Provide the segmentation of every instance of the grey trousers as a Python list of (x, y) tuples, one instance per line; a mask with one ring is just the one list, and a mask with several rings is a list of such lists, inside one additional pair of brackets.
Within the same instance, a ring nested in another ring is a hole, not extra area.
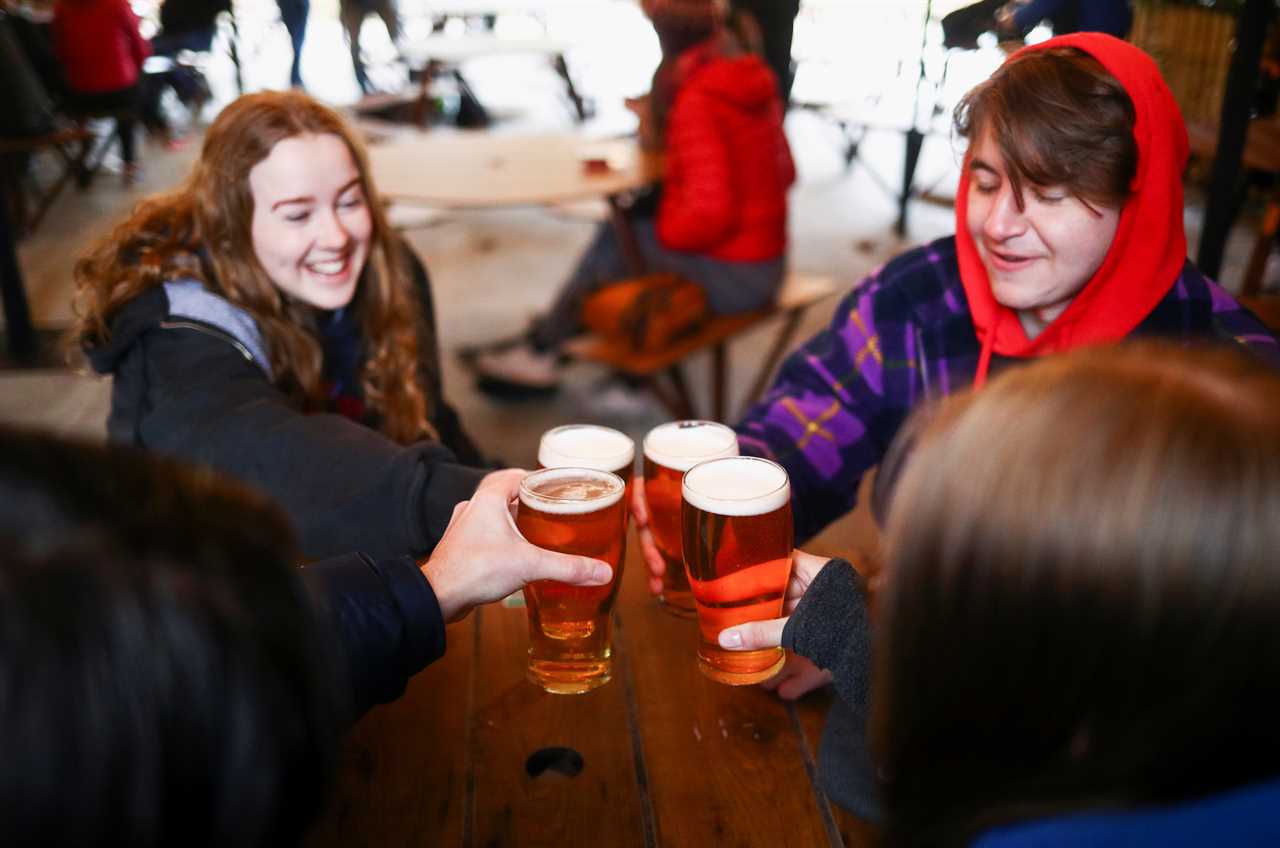
[[(728, 262), (700, 254), (669, 250), (658, 242), (653, 218), (633, 219), (632, 224), (642, 256), (650, 272), (674, 272), (703, 287), (711, 314), (724, 315), (756, 310), (772, 302), (784, 279), (786, 264), (785, 257), (759, 262)], [(548, 313), (534, 325), (531, 341), (538, 350), (557, 350), (562, 343), (580, 332), (583, 302), (589, 295), (610, 284), (633, 276), (610, 223), (601, 225), (573, 273), (559, 292)]]

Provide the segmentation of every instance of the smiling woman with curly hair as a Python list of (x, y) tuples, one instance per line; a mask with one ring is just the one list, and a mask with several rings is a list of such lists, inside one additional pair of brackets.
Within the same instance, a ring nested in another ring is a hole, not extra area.
[(78, 323), (72, 336), (98, 372), (114, 376), (110, 437), (208, 464), (255, 484), (282, 503), (298, 526), (304, 551), (313, 557), (356, 549), (387, 555), (428, 552), (446, 525), (454, 503), (469, 496), (481, 472), (452, 464), (452, 459), (479, 466), (481, 458), (442, 395), (429, 283), (421, 265), (391, 229), (377, 201), (363, 144), (341, 116), (303, 94), (266, 92), (243, 97), (227, 107), (208, 130), (199, 161), (177, 191), (147, 199), (76, 266)]

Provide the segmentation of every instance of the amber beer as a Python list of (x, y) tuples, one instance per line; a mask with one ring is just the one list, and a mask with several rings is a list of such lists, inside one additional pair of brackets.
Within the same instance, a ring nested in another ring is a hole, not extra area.
[(546, 549), (601, 559), (613, 567), (613, 580), (604, 586), (573, 586), (556, 581), (535, 581), (524, 588), (530, 635), (528, 678), (550, 693), (583, 693), (609, 682), (612, 664), (610, 616), (620, 583), (625, 522), (625, 482), (615, 474), (587, 468), (560, 468), (535, 471), (522, 480), (516, 519), (517, 527), (528, 542)]
[(785, 655), (781, 648), (747, 651), (725, 651), (718, 646), (718, 635), (723, 629), (749, 621), (780, 618), (790, 573), (793, 536), (789, 480), (784, 468), (768, 460), (744, 456), (713, 460), (694, 466), (684, 475), (682, 490), (683, 551), (699, 620), (699, 669), (714, 680), (735, 685), (755, 683), (771, 677), (781, 668)]
[(660, 600), (669, 612), (692, 617), (694, 613), (694, 604), (684, 566), (681, 533), (681, 483), (684, 473), (696, 464), (710, 459), (738, 455), (738, 444), (735, 432), (724, 425), (709, 421), (688, 420), (667, 423), (652, 429), (644, 439), (644, 492), (649, 514), (650, 529), (666, 566)]
[(633, 440), (618, 430), (596, 425), (572, 424), (554, 428), (544, 433), (539, 445), (538, 462), (541, 468), (578, 467), (611, 472), (622, 478), (629, 491), (633, 475), (635, 449)]

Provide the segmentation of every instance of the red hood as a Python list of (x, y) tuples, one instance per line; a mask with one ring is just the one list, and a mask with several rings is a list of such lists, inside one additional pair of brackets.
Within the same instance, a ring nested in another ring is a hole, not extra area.
[(768, 108), (777, 93), (777, 85), (772, 72), (762, 60), (753, 55), (723, 56), (718, 39), (713, 38), (687, 50), (677, 60), (675, 74), (677, 90), (687, 85), (695, 86), (699, 92), (729, 103), (744, 111)]
[(983, 384), (991, 352), (1009, 356), (1038, 356), (1122, 339), (1132, 331), (1170, 290), (1186, 261), (1187, 248), (1183, 222), (1182, 174), (1188, 158), (1187, 134), (1179, 108), (1151, 56), (1124, 41), (1098, 33), (1079, 33), (1056, 38), (1019, 50), (1011, 59), (1030, 51), (1056, 47), (1074, 47), (1092, 56), (1119, 80), (1133, 102), (1136, 114), (1134, 133), (1138, 149), (1138, 163), (1130, 197), (1122, 210), (1116, 234), (1102, 265), (1064, 312), (1033, 340), (1028, 339), (1013, 311), (997, 303), (967, 224), (968, 168), (963, 168), (956, 201), (956, 236), (960, 273), (983, 352), (975, 384)]

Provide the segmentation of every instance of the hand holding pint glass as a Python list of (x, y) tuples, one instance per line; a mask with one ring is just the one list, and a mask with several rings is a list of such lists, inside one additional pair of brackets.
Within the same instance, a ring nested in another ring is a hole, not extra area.
[(781, 668), (786, 654), (778, 647), (749, 651), (729, 651), (719, 647), (718, 636), (723, 629), (747, 622), (780, 617), (791, 569), (793, 536), (789, 480), (783, 467), (758, 457), (740, 456), (712, 460), (695, 465), (684, 475), (682, 487), (682, 531), (684, 556), (699, 621), (698, 661), (700, 670), (714, 680), (735, 685), (755, 683), (768, 679)]
[(604, 586), (577, 586), (546, 580), (528, 584), (524, 590), (528, 615), (530, 639), (528, 677), (548, 692), (564, 694), (583, 693), (609, 682), (612, 671), (611, 614), (620, 583), (626, 515), (625, 484), (616, 474), (587, 468), (555, 468), (532, 472), (521, 483), (515, 524), (528, 542), (542, 548), (601, 559), (613, 568), (613, 579)]
[(701, 462), (715, 458), (738, 455), (737, 434), (729, 427), (710, 421), (687, 420), (667, 423), (652, 429), (644, 439), (644, 496), (651, 534), (665, 565), (659, 598), (665, 609), (678, 615), (693, 617), (694, 604), (684, 566), (681, 532), (681, 480), (686, 470)]

